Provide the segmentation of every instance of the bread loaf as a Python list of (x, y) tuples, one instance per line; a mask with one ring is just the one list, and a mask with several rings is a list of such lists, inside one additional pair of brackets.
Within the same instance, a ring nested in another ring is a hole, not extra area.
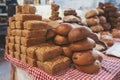
[(21, 14), (22, 12), (22, 6), (17, 5), (16, 8), (16, 14)]
[(12, 30), (9, 26), (7, 29), (7, 36), (11, 36), (11, 30)]
[(21, 21), (16, 21), (16, 25), (15, 23), (16, 27), (16, 29), (23, 29), (23, 22)]
[(63, 23), (61, 24), (56, 28), (56, 32), (61, 35), (63, 36), (67, 36), (68, 34), (72, 29), (72, 25), (67, 23)]
[(108, 23), (104, 23), (106, 24), (102, 24), (102, 26), (104, 29), (105, 30), (110, 30), (111, 29), (111, 25)]
[(18, 52), (14, 52), (14, 57), (19, 60), (20, 60), (20, 53)]
[(64, 16), (72, 15), (76, 16), (77, 14), (75, 10), (71, 9), (68, 9), (64, 11)]
[(99, 71), (101, 68), (101, 64), (97, 59), (93, 64), (89, 65), (81, 66), (75, 65), (75, 67), (76, 69), (85, 73), (91, 74), (99, 72)]
[(70, 58), (71, 60), (73, 53), (69, 47), (63, 47), (63, 53), (65, 56)]
[(9, 46), (9, 50), (13, 52), (15, 51), (15, 45), (13, 43), (9, 43), (8, 46)]
[(45, 37), (35, 38), (29, 38), (21, 37), (21, 44), (27, 47), (28, 47), (38, 44), (43, 43), (47, 40), (46, 39)]
[(69, 43), (68, 38), (60, 35), (56, 35), (54, 41), (57, 45), (64, 45)]
[(106, 18), (104, 16), (100, 16), (99, 19), (100, 19), (100, 23), (103, 24), (107, 23)]
[(16, 44), (15, 43), (15, 37), (11, 36), (9, 37), (10, 43)]
[(24, 24), (24, 28), (30, 30), (44, 30), (45, 28), (45, 31), (48, 27), (48, 26), (45, 22), (32, 20), (33, 21), (25, 21)]
[(14, 58), (14, 52), (10, 50), (9, 51), (9, 55), (13, 58)]
[(9, 27), (12, 29), (15, 29), (16, 28), (15, 23), (15, 21), (13, 21), (9, 23)]
[(21, 51), (20, 44), (15, 44), (15, 51), (19, 53), (20, 55)]
[(16, 36), (22, 36), (22, 30), (17, 29), (15, 30), (16, 32)]
[(80, 26), (79, 28), (75, 28), (70, 31), (68, 35), (68, 38), (70, 42), (73, 42), (81, 40), (87, 37), (87, 35), (91, 33), (92, 32), (89, 28), (84, 26)]
[(42, 62), (52, 59), (62, 54), (62, 48), (61, 47), (49, 44), (50, 45), (45, 45), (38, 47), (36, 51), (35, 51), (37, 59), (38, 60)]
[(15, 42), (16, 44), (20, 44), (21, 42), (21, 37), (17, 36), (15, 36)]
[(22, 21), (33, 20), (37, 20), (41, 21), (42, 19), (43, 18), (39, 15), (33, 14), (16, 14), (15, 19), (17, 21)]
[(54, 29), (49, 29), (47, 32), (47, 38), (46, 36), (47, 40), (49, 40), (55, 37), (56, 35), (56, 30)]
[(98, 15), (98, 14), (97, 10), (92, 10), (88, 11), (85, 15), (86, 18), (90, 18)]
[(30, 66), (34, 66), (35, 67), (36, 66), (36, 62), (35, 59), (33, 59), (27, 56), (27, 62)]
[(6, 42), (6, 44), (7, 46), (9, 42), (10, 44), (10, 37), (6, 36), (5, 38)]
[(24, 63), (26, 63), (27, 60), (26, 55), (22, 54), (20, 54), (20, 60)]
[(21, 50), (21, 53), (25, 55), (27, 55), (27, 47), (23, 46), (20, 46)]
[(120, 30), (114, 29), (112, 31), (112, 36), (115, 38), (120, 38)]
[(11, 35), (14, 36), (16, 35), (16, 30), (14, 29), (12, 30), (11, 31)]
[(29, 38), (33, 38), (44, 37), (46, 36), (47, 30), (43, 29), (45, 30), (23, 30), (22, 33), (23, 37)]
[(14, 22), (15, 21), (15, 17), (13, 16), (9, 18), (9, 23)]
[(86, 21), (87, 25), (91, 26), (95, 26), (95, 25), (99, 24), (100, 20), (99, 22), (99, 19), (95, 18), (88, 18), (90, 19), (86, 19)]
[(37, 60), (37, 64), (39, 68), (44, 70), (46, 72), (52, 75), (56, 75), (55, 74), (60, 72), (70, 67), (70, 59), (66, 57), (60, 56), (57, 57), (49, 61), (42, 62), (38, 61)]
[(94, 25), (96, 26), (92, 26), (90, 27), (93, 32), (99, 32), (104, 30), (102, 26), (100, 25)]
[(96, 46), (95, 41), (90, 38), (87, 38), (80, 41), (76, 42), (75, 42), (71, 44), (70, 45), (70, 49), (73, 51), (79, 51), (88, 50), (94, 48)]
[(92, 50), (88, 50), (90, 51), (77, 52), (73, 53), (72, 59), (75, 65), (81, 65), (81, 66), (85, 65), (89, 65), (94, 63), (95, 59), (92, 53)]

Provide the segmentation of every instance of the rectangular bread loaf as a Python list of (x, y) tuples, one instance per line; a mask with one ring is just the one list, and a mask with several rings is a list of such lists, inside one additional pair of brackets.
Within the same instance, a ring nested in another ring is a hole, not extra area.
[(11, 36), (11, 30), (12, 30), (9, 26), (7, 29), (7, 36)]
[(15, 21), (15, 17), (13, 16), (9, 18), (9, 23), (14, 22)]
[(46, 29), (44, 30), (24, 30), (22, 31), (22, 35), (27, 38), (35, 38), (42, 37), (46, 37), (47, 30)]
[(17, 5), (16, 8), (16, 14), (21, 14), (22, 12), (22, 6)]
[(36, 8), (33, 6), (28, 5), (30, 4), (24, 4), (22, 7), (22, 14), (35, 14)]
[(9, 49), (10, 51), (14, 52), (15, 50), (15, 45), (12, 43), (8, 43)]
[(15, 16), (15, 20), (18, 21), (24, 21), (33, 20), (37, 20), (41, 21), (42, 20), (42, 16), (35, 14), (16, 14)]
[(14, 52), (10, 50), (9, 51), (9, 55), (14, 58)]
[(13, 21), (9, 23), (9, 27), (12, 29), (15, 29), (16, 28), (15, 23), (15, 21)]
[(36, 51), (35, 51), (38, 62), (39, 61), (43, 62), (54, 58), (62, 54), (62, 48), (61, 47), (49, 44), (49, 45), (42, 46), (38, 47)]
[(46, 23), (42, 21), (37, 21), (34, 20), (30, 21), (25, 21), (24, 23), (24, 27), (25, 29), (34, 30), (38, 30), (47, 29), (48, 28), (48, 24), (46, 24)]
[(21, 42), (21, 37), (19, 36), (15, 36), (15, 42), (16, 44), (20, 44)]
[(16, 29), (23, 29), (23, 22), (21, 21), (16, 21)]
[(27, 56), (27, 62), (30, 66), (34, 66), (35, 67), (36, 66), (36, 62), (35, 59), (33, 59)]
[(56, 75), (55, 74), (60, 72), (70, 67), (70, 59), (67, 57), (61, 56), (59, 56), (49, 61), (42, 62), (38, 61), (37, 60), (37, 65), (41, 70), (41, 68), (46, 72), (52, 75)]
[(16, 36), (22, 36), (22, 30), (16, 29)]
[(16, 30), (14, 29), (12, 30), (11, 31), (11, 35), (14, 36), (16, 35)]
[(29, 38), (21, 37), (21, 44), (27, 47), (28, 47), (38, 44), (43, 43), (47, 40), (46, 39), (45, 37), (41, 38)]
[(27, 47), (23, 46), (21, 46), (21, 53), (25, 55), (27, 55)]
[(15, 51), (19, 53), (21, 53), (21, 51), (20, 44), (15, 44)]
[(5, 38), (6, 42), (6, 44), (7, 46), (9, 42), (10, 44), (10, 37), (6, 36)]
[(10, 39), (10, 43), (16, 44), (15, 43), (15, 37), (14, 36), (10, 36), (9, 39)]
[(27, 56), (23, 54), (20, 54), (20, 60), (24, 63), (28, 63), (26, 62), (27, 60), (26, 56), (27, 58)]
[(19, 60), (20, 60), (20, 53), (18, 52), (14, 52), (14, 57)]

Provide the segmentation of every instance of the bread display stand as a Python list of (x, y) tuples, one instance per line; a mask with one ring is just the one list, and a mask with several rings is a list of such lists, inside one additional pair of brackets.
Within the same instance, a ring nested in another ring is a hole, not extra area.
[[(102, 67), (104, 68), (97, 74), (92, 74), (92, 75), (81, 72), (80, 72), (72, 67), (55, 75), (53, 76), (50, 75), (40, 69), (39, 69), (35, 67), (30, 66), (27, 64), (26, 64), (19, 60), (11, 57), (11, 56), (6, 53), (4, 57), (6, 61), (8, 61), (12, 64), (11, 69), (11, 80), (78, 80), (76, 79), (83, 80), (119, 80), (120, 78), (120, 59), (113, 57), (109, 57), (104, 55), (103, 58)], [(116, 39), (118, 40), (116, 41), (120, 43), (120, 40)]]

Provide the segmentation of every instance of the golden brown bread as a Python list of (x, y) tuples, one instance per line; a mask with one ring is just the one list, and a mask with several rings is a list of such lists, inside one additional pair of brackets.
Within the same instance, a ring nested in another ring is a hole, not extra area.
[(79, 51), (88, 50), (93, 48), (97, 45), (96, 44), (94, 40), (90, 38), (87, 38), (80, 41), (76, 42), (75, 42), (71, 44), (70, 45), (70, 49), (73, 51)]
[(17, 29), (15, 30), (16, 32), (16, 36), (22, 36), (22, 30)]
[(59, 46), (52, 45), (50, 44), (46, 44), (44, 45), (40, 44), (42, 45), (35, 50), (35, 51), (37, 59), (38, 60), (42, 62), (52, 59), (62, 54), (63, 51), (61, 47)]
[(92, 33), (88, 34), (87, 38), (88, 37), (94, 40), (96, 43), (100, 41), (98, 35), (95, 33)]
[(98, 14), (97, 10), (92, 10), (88, 11), (85, 15), (86, 18), (90, 18), (98, 15)]
[(25, 55), (27, 55), (27, 47), (21, 45), (20, 47), (21, 49), (21, 53)]
[(79, 26), (79, 28), (75, 28), (70, 31), (68, 35), (68, 38), (70, 42), (73, 42), (81, 40), (87, 37), (87, 35), (91, 33), (93, 31), (89, 30), (91, 29), (85, 26)]
[(20, 60), (20, 53), (18, 52), (14, 52), (14, 57), (19, 60)]
[(63, 36), (67, 36), (68, 34), (72, 29), (72, 25), (67, 23), (63, 23), (61, 24), (56, 28), (56, 32), (61, 35)]
[(15, 16), (15, 20), (18, 21), (24, 21), (33, 20), (37, 20), (41, 21), (42, 20), (42, 16), (35, 14), (16, 14)]
[(20, 44), (15, 44), (15, 51), (19, 53), (20, 55), (21, 51)]
[(91, 26), (90, 29), (94, 32), (99, 32), (104, 30), (102, 26), (98, 24), (99, 25)]
[(120, 30), (114, 29), (113, 28), (112, 33), (113, 38), (120, 38)]
[(101, 68), (101, 64), (97, 59), (93, 64), (89, 65), (81, 66), (75, 65), (75, 67), (76, 69), (85, 73), (91, 74), (96, 73), (98, 73)]
[(46, 29), (42, 30), (22, 30), (22, 36), (28, 38), (35, 38), (42, 37), (46, 37), (47, 29), (45, 30)]
[(15, 37), (14, 36), (10, 36), (9, 38), (10, 42), (11, 43), (15, 44)]
[(35, 67), (36, 66), (36, 62), (35, 59), (33, 59), (27, 56), (27, 62), (30, 66), (34, 66)]
[(77, 14), (75, 10), (71, 9), (68, 9), (64, 11), (64, 16), (72, 15), (77, 16)]
[(69, 47), (62, 47), (63, 49), (63, 53), (65, 56), (70, 58), (71, 60), (73, 53)]
[(17, 30), (13, 29), (11, 31), (11, 36), (15, 36), (16, 35), (16, 31)]
[(95, 26), (95, 25), (99, 24), (100, 21), (98, 17), (98, 19), (96, 18), (88, 18), (90, 19), (86, 19), (86, 21), (87, 25), (91, 26)]
[(33, 30), (44, 30), (45, 28), (45, 31), (48, 27), (48, 24), (44, 23), (46, 22), (33, 20), (31, 21), (25, 21), (24, 24), (24, 29)]
[(90, 51), (77, 52), (74, 52), (72, 57), (73, 63), (76, 65), (80, 65), (78, 66), (82, 65), (81, 66), (85, 65), (89, 65), (94, 63), (95, 59), (95, 58), (92, 53), (92, 50), (88, 50)]
[(51, 4), (51, 9), (54, 11), (58, 11), (59, 9), (59, 5), (55, 4)]
[(107, 23), (106, 18), (104, 16), (100, 16), (99, 18), (100, 20), (100, 24), (104, 24)]
[(16, 29), (23, 29), (23, 22), (21, 21), (16, 21), (15, 26), (16, 24)]
[(12, 43), (8, 43), (9, 49), (10, 51), (14, 52), (15, 50), (15, 45)]
[(8, 44), (9, 42), (10, 44), (10, 37), (8, 36), (6, 36), (5, 39), (7, 46)]
[(70, 59), (66, 57), (62, 56), (59, 56), (49, 61), (42, 62), (38, 61), (37, 60), (37, 65), (39, 68), (52, 75), (54, 75), (70, 67)]
[(15, 21), (15, 17), (13, 16), (9, 18), (9, 23), (14, 22)]
[(110, 30), (111, 28), (111, 27), (110, 23), (104, 23), (106, 24), (102, 24), (102, 26), (104, 29), (105, 30)]
[(9, 50), (9, 55), (14, 58), (14, 51)]
[(15, 42), (16, 44), (20, 44), (21, 42), (21, 37), (17, 36), (15, 36)]
[(22, 12), (22, 6), (18, 5), (16, 7), (16, 14), (21, 14)]
[(16, 28), (15, 23), (15, 21), (13, 21), (9, 23), (9, 27), (12, 29), (15, 29)]
[(24, 63), (26, 63), (27, 59), (26, 58), (27, 56), (23, 54), (20, 54), (20, 60)]
[(56, 29), (49, 29), (47, 32), (47, 37), (46, 35), (47, 40), (49, 40), (55, 37), (56, 35)]
[(57, 45), (64, 45), (69, 43), (68, 38), (64, 36), (58, 35), (56, 35), (54, 41)]

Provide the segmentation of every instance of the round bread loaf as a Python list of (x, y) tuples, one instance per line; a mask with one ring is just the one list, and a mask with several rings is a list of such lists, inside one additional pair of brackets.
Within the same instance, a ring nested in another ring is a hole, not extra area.
[(97, 10), (92, 10), (88, 11), (85, 15), (86, 18), (90, 18), (98, 15), (98, 14)]
[(88, 37), (94, 40), (96, 43), (100, 41), (97, 34), (95, 33), (92, 33), (88, 34), (87, 38)]
[(70, 58), (72, 58), (73, 53), (69, 47), (63, 47), (63, 51), (64, 55)]
[(90, 19), (86, 19), (86, 21), (87, 25), (91, 26), (98, 25), (100, 21), (98, 17), (98, 19), (96, 18), (88, 18)]
[(94, 40), (90, 38), (87, 38), (80, 41), (76, 42), (75, 42), (71, 44), (70, 45), (70, 49), (73, 51), (79, 51), (88, 50), (93, 48), (97, 45), (96, 44)]
[(100, 61), (96, 60), (93, 64), (89, 65), (81, 66), (75, 65), (75, 67), (76, 69), (85, 73), (91, 74), (99, 72), (100, 68), (101, 70), (101, 65)]
[(106, 31), (111, 29), (111, 25), (108, 23), (104, 23), (106, 24), (102, 24), (102, 26), (104, 29)]
[(77, 41), (81, 40), (87, 37), (88, 34), (92, 33), (91, 29), (90, 31), (90, 28), (83, 26), (79, 26), (79, 28), (75, 28), (70, 31), (68, 35), (68, 38), (71, 43)]
[(104, 16), (100, 16), (99, 19), (100, 19), (100, 23), (103, 24), (107, 23), (106, 18)]
[(68, 34), (72, 29), (72, 25), (67, 23), (63, 23), (61, 24), (56, 28), (56, 32), (61, 35), (63, 36), (67, 36)]
[(47, 40), (51, 39), (56, 36), (56, 32), (55, 29), (51, 29), (47, 31)]
[(99, 51), (94, 49), (93, 48), (92, 53), (95, 59), (100, 61), (101, 63), (103, 59), (102, 55), (103, 57), (103, 54)]
[(56, 35), (54, 41), (56, 44), (60, 45), (64, 45), (69, 43), (68, 39), (67, 38), (67, 37), (59, 35)]
[(88, 50), (90, 51), (77, 52), (74, 52), (72, 58), (73, 61), (75, 65), (80, 65), (78, 66), (83, 65), (81, 66), (85, 65), (89, 65), (94, 63), (95, 59), (92, 53), (92, 50)]
[(100, 25), (94, 25), (96, 26), (92, 26), (90, 27), (93, 32), (99, 32), (104, 30), (102, 26)]

